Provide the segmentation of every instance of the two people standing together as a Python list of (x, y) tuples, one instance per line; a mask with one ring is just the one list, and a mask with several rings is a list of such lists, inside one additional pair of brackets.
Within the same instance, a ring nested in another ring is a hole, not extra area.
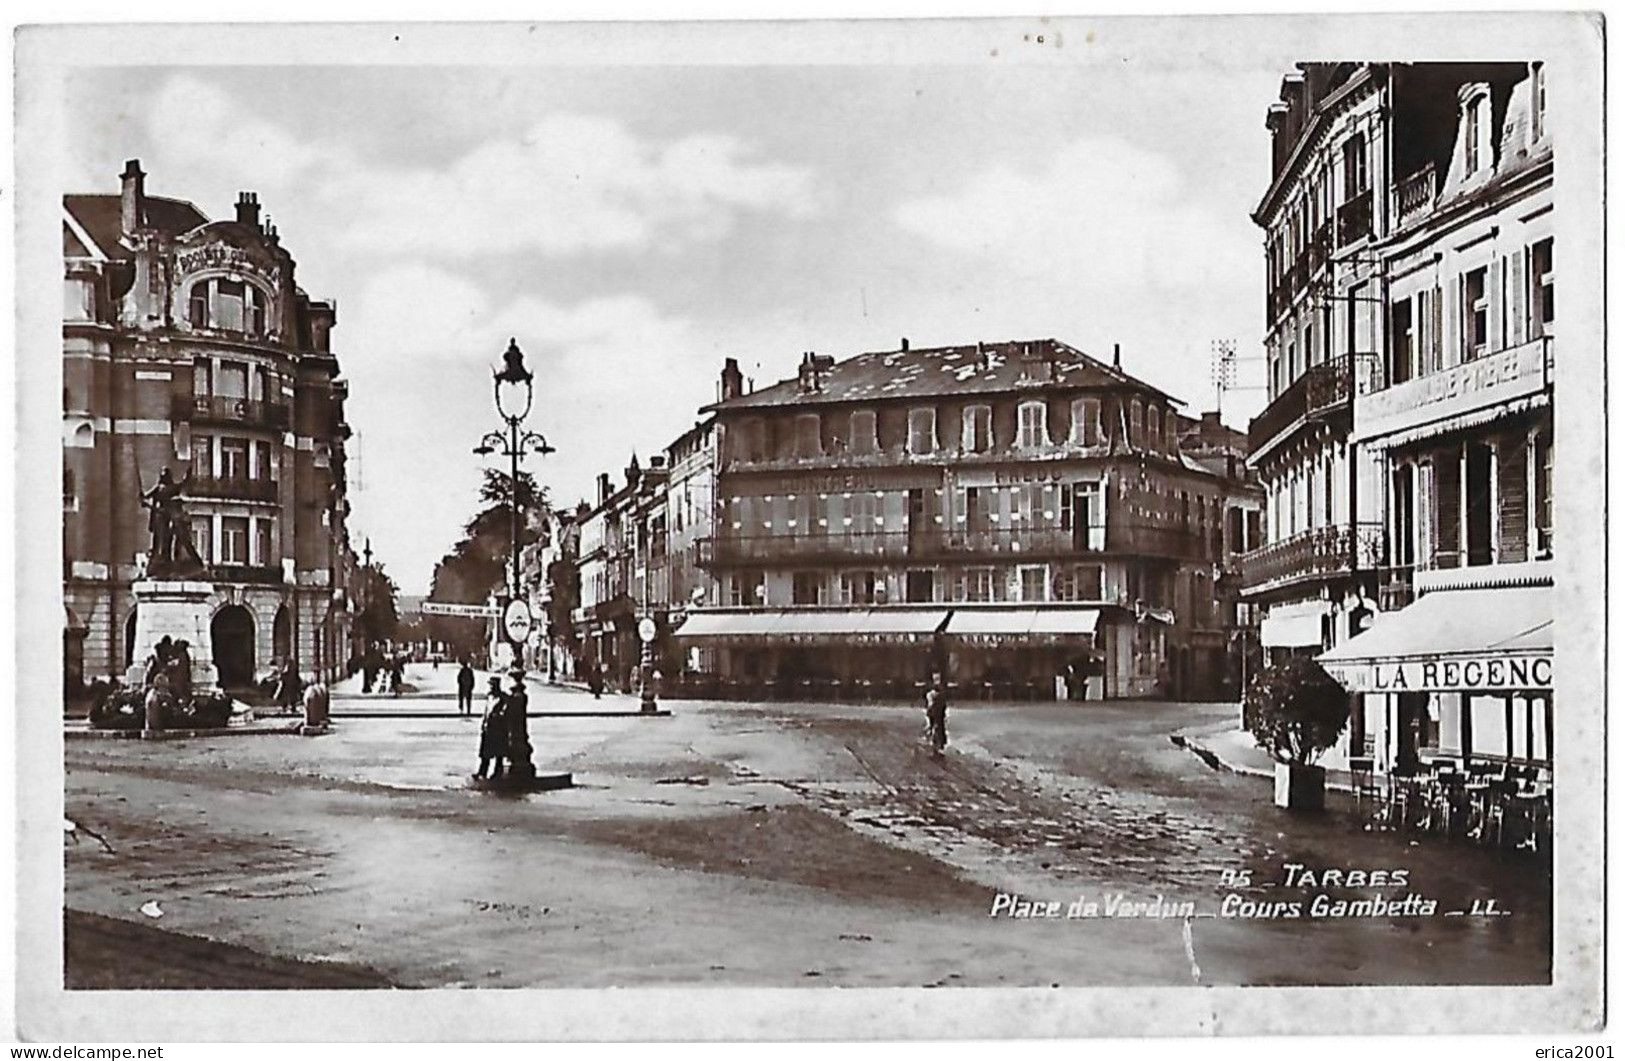
[[(478, 780), (485, 780), (494, 763), (490, 778), (502, 778), (506, 767), (510, 769), (529, 764), (531, 759), (526, 720), (528, 698), (522, 673), (511, 673), (509, 687), (504, 689), (501, 677), (494, 675), (489, 678), (484, 714), (482, 718), (479, 749), (479, 767), (473, 776)], [(463, 671), (459, 671), (459, 702), (462, 702)], [(464, 668), (471, 680), (474, 673), (465, 663)]]

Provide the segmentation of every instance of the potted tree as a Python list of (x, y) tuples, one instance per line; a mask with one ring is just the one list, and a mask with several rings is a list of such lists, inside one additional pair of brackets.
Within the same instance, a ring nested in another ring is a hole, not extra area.
[(1275, 804), (1280, 807), (1301, 810), (1318, 810), (1324, 807), (1325, 771), (1314, 762), (1336, 743), (1348, 721), (1348, 696), (1341, 686), (1313, 659), (1301, 656), (1256, 673), (1246, 692), (1243, 707), (1244, 724), (1255, 740), (1275, 761)]

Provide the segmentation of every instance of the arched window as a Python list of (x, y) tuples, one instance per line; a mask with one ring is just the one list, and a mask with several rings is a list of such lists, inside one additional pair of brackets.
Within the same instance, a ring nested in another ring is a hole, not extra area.
[(268, 334), (269, 301), (263, 291), (252, 283), (225, 278), (213, 278), (195, 283), (188, 293), (187, 321), (193, 328), (207, 328), (259, 337)]
[(1161, 449), (1163, 440), (1162, 435), (1161, 414), (1158, 406), (1152, 405), (1148, 411), (1148, 418), (1147, 433), (1150, 446), (1156, 449)]

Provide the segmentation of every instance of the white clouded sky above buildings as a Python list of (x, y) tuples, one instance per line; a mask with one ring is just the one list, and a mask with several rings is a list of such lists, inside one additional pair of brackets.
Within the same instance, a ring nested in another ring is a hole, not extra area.
[[(68, 87), (68, 192), (116, 192), (124, 158), (141, 158), (149, 193), (191, 200), (211, 217), (229, 217), (238, 190), (254, 190), (297, 260), (300, 286), (339, 305), (334, 345), (353, 393), (348, 408), (360, 455), (352, 524), (407, 592), (420, 592), (473, 508), (479, 466), (470, 449), (495, 422), (487, 369), (514, 335), (539, 377), (533, 423), (559, 450), (532, 469), (562, 503), (590, 495), (594, 476), (659, 451), (714, 397), (722, 358), (733, 355), (758, 385), (790, 376), (805, 349), (845, 357), (867, 350), (1053, 336), (1107, 359), (1121, 342), (1124, 367), (1203, 410), (1214, 402), (1207, 361), (1211, 339), (1237, 338), (1242, 355), (1257, 354), (1263, 327), (1262, 242), (1248, 215), (1268, 181), (1268, 139), (1262, 117), (1293, 57), (1229, 52), (1113, 63), (942, 65), (543, 67), (137, 67), (90, 70)], [(1262, 397), (1250, 391), (1226, 397), (1226, 419), (1241, 425)], [(1260, 366), (1243, 365), (1243, 382), (1262, 381)]]

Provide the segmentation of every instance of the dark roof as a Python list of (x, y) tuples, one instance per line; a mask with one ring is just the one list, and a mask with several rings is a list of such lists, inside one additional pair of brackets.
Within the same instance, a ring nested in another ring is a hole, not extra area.
[[(128, 257), (128, 251), (119, 243), (122, 236), (122, 201), (119, 195), (84, 195), (64, 195), (64, 207), (97, 245), (97, 249), (110, 258)], [(175, 237), (208, 222), (208, 218), (189, 202), (152, 196), (145, 196), (146, 225)]]
[[(822, 372), (818, 390), (804, 392), (797, 377), (703, 408), (725, 410), (817, 404), (847, 403), (935, 396), (1026, 392), (1047, 387), (1137, 389), (1177, 402), (1160, 390), (1055, 339), (983, 343), (986, 365), (979, 358), (977, 345), (874, 352), (857, 355)], [(1024, 369), (1024, 349), (1033, 360)], [(1057, 363), (1053, 378), (1047, 361)]]

